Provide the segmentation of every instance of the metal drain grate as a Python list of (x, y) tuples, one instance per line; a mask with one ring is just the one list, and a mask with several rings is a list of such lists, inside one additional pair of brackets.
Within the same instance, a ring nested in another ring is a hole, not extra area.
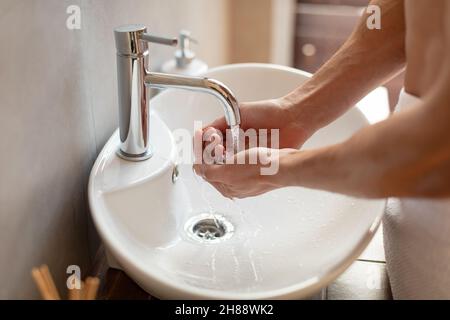
[(233, 225), (227, 220), (224, 216), (215, 214), (206, 213), (204, 214), (200, 214), (191, 218), (187, 221), (185, 229), (190, 238), (200, 242), (207, 243), (214, 243), (222, 241), (228, 239), (233, 235), (234, 229)]

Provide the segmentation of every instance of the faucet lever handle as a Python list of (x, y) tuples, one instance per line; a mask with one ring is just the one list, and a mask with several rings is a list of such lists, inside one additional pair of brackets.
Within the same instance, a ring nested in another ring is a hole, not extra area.
[(161, 45), (176, 46), (178, 43), (178, 39), (176, 38), (169, 38), (156, 36), (146, 33), (142, 33), (140, 37), (141, 40), (146, 41), (152, 43), (163, 44)]

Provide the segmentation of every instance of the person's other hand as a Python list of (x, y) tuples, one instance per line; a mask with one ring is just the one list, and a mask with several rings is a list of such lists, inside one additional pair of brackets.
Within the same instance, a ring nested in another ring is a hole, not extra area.
[(234, 155), (232, 160), (234, 164), (194, 164), (194, 171), (212, 185), (224, 196), (228, 198), (245, 198), (259, 195), (275, 189), (289, 185), (289, 180), (292, 176), (288, 168), (289, 162), (289, 156), (299, 151), (295, 149), (280, 149), (254, 148), (242, 151)]

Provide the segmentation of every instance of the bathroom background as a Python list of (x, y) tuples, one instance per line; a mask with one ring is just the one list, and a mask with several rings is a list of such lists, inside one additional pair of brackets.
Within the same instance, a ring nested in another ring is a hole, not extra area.
[[(91, 266), (99, 242), (89, 217), (86, 189), (91, 166), (106, 141), (118, 125), (116, 82), (115, 48), (112, 29), (121, 24), (140, 23), (147, 25), (152, 33), (175, 37), (180, 29), (188, 29), (199, 42), (194, 48), (198, 56), (212, 67), (228, 63), (249, 62), (275, 63), (292, 66), (313, 72), (336, 50), (351, 30), (367, 0), (213, 0), (0, 0), (0, 107), (0, 145), (2, 149), (0, 163), (0, 299), (32, 299), (40, 297), (30, 275), (31, 267), (48, 263), (61, 291), (65, 284), (67, 265), (80, 265), (84, 277)], [(151, 50), (151, 67), (156, 69), (173, 56), (173, 48), (152, 45)], [(81, 7), (81, 29), (70, 30), (66, 27), (67, 9), (71, 4)], [(393, 97), (401, 83), (398, 79), (388, 85)]]

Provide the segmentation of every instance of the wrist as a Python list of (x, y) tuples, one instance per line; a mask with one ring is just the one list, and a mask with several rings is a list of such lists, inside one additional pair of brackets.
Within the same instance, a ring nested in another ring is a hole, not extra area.
[(309, 137), (313, 135), (316, 131), (322, 127), (318, 120), (317, 113), (317, 108), (315, 108), (311, 97), (299, 89), (287, 95), (280, 98), (280, 104), (283, 109), (286, 113), (288, 118), (291, 125), (298, 128), (303, 131), (305, 136)]
[(333, 190), (337, 187), (342, 186), (348, 183), (348, 179), (351, 174), (351, 165), (347, 162), (342, 162), (342, 153), (343, 143), (305, 151), (298, 151), (286, 158), (280, 166), (280, 170), (287, 186), (297, 186), (315, 189), (329, 190)]
[(271, 183), (277, 188), (287, 187), (292, 186), (297, 186), (296, 175), (297, 170), (297, 166), (301, 151), (294, 149), (281, 149), (279, 151), (278, 158), (272, 161), (277, 161), (278, 169), (275, 174), (268, 177)]

